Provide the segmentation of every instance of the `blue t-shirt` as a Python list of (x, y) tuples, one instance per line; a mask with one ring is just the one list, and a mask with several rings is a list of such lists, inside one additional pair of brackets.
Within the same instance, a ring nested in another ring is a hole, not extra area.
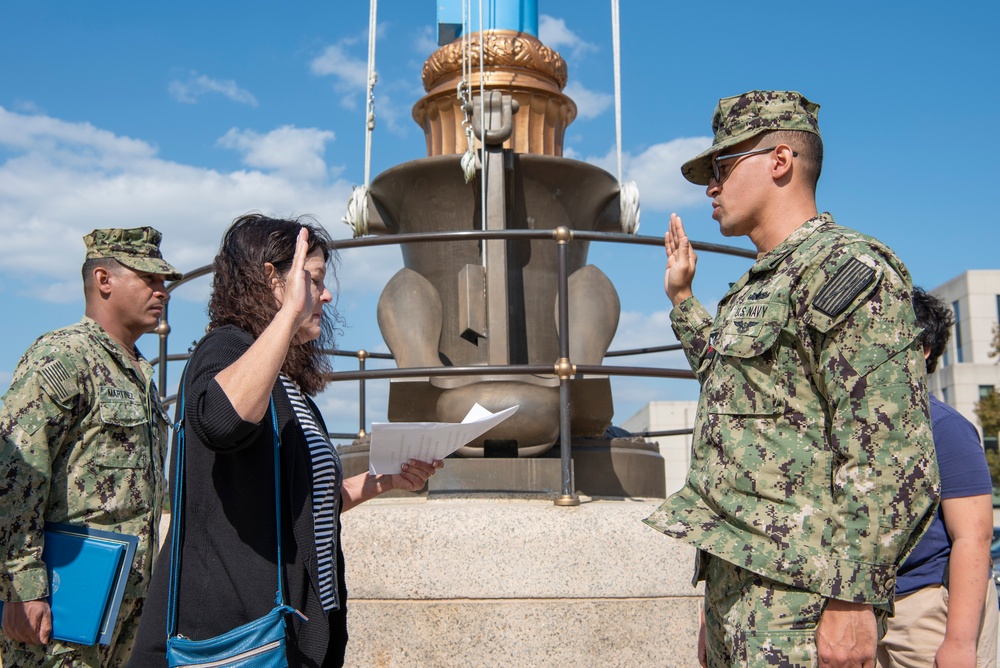
[[(930, 395), (930, 410), (936, 454), (941, 478), (941, 499), (961, 498), (992, 493), (992, 484), (988, 467), (978, 433), (973, 425), (954, 409)], [(950, 554), (951, 544), (944, 521), (943, 510), (939, 507), (930, 528), (897, 572), (896, 595), (908, 594), (929, 585), (942, 584)]]

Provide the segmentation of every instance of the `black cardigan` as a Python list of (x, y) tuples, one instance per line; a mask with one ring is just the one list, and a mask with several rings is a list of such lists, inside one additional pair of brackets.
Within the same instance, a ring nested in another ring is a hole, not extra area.
[[(186, 445), (184, 514), (178, 632), (194, 640), (213, 637), (266, 614), (275, 604), (277, 577), (276, 559), (273, 445), (270, 411), (259, 424), (243, 422), (216, 381), (215, 375), (238, 359), (254, 341), (248, 333), (234, 327), (222, 327), (208, 333), (198, 345), (188, 365), (185, 382)], [(339, 516), (336, 531), (337, 576), (340, 610), (324, 613), (319, 597), (311, 495), (312, 471), (308, 445), (280, 380), (272, 388), (281, 438), (283, 551), (287, 603), (310, 618), (305, 623), (296, 615), (287, 616), (290, 666), (341, 666), (346, 645), (346, 590)], [(129, 666), (166, 666), (165, 652), (167, 599), (171, 536), (174, 515), (156, 565)]]

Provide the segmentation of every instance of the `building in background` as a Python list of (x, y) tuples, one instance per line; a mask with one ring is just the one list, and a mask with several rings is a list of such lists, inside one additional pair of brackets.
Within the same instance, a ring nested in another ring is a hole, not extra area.
[[(688, 430), (693, 429), (698, 401), (655, 401), (649, 403), (621, 425), (625, 429), (633, 434), (676, 430)], [(647, 437), (659, 444), (660, 453), (664, 460), (666, 494), (670, 495), (683, 487), (690, 463), (691, 433), (680, 435)]]
[[(982, 396), (1000, 389), (1000, 365), (995, 357), (990, 357), (995, 328), (1000, 320), (1000, 269), (988, 270), (970, 270), (929, 291), (950, 305), (955, 313), (956, 324), (952, 337), (935, 373), (929, 379), (930, 390), (939, 398), (953, 407), (975, 424), (982, 434), (981, 426), (974, 412), (975, 406)], [(983, 434), (983, 445), (989, 450), (998, 451), (998, 438), (995, 434)]]

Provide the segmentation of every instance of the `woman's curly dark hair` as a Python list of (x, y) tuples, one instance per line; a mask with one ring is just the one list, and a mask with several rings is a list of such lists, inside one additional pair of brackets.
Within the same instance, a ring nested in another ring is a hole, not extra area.
[[(338, 258), (329, 234), (310, 217), (304, 216), (294, 219), (276, 219), (257, 213), (249, 213), (237, 218), (226, 231), (214, 262), (212, 293), (208, 305), (209, 329), (230, 325), (237, 326), (257, 338), (272, 321), (278, 310), (264, 267), (265, 263), (272, 263), (279, 276), (284, 276), (291, 266), (299, 230), (304, 227), (309, 231), (308, 252), (320, 249), (329, 268), (328, 280), (333, 286), (332, 292), (336, 293), (336, 276), (334, 268)], [(303, 344), (291, 346), (280, 370), (295, 381), (307, 395), (316, 395), (328, 382), (325, 375), (333, 369), (327, 351), (333, 350), (342, 320), (332, 303), (323, 310), (320, 338)]]
[(927, 374), (933, 373), (937, 366), (938, 361), (944, 352), (951, 335), (951, 329), (955, 323), (954, 314), (950, 307), (941, 300), (934, 296), (925, 292), (922, 288), (914, 286), (914, 290), (912, 300), (917, 326), (924, 328), (918, 339), (924, 349), (930, 350), (930, 354), (925, 361)]

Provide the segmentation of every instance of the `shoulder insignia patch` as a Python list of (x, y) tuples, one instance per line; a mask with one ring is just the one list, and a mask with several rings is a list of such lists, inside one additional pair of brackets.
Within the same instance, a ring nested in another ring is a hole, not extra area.
[(61, 360), (57, 359), (49, 362), (40, 368), (38, 372), (42, 379), (42, 386), (51, 397), (58, 402), (66, 402), (77, 394), (77, 389), (74, 385), (71, 377)]
[(876, 274), (876, 270), (855, 258), (850, 258), (823, 286), (819, 291), (813, 301), (813, 306), (820, 311), (831, 317), (835, 317), (842, 313), (847, 307), (872, 281)]

